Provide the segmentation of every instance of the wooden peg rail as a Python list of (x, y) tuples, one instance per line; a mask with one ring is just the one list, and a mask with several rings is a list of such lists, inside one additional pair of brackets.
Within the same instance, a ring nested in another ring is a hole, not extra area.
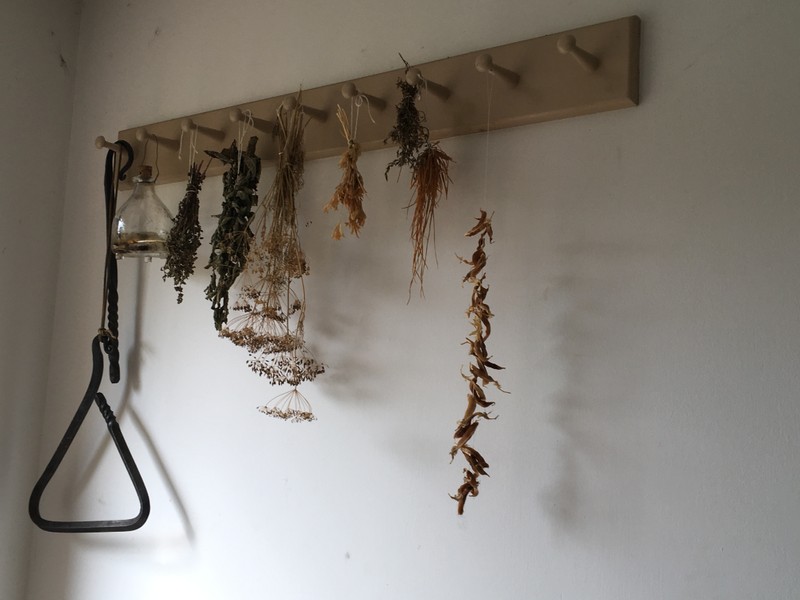
[[(427, 91), (423, 82), (419, 106), (426, 114), (431, 140), (485, 131), (487, 124), (487, 77), (504, 78), (493, 83), (490, 126), (493, 130), (635, 106), (638, 102), (640, 21), (637, 15), (413, 66), (430, 85)], [(237, 134), (239, 120), (230, 116), (249, 109), (257, 124), (247, 135), (258, 135), (257, 152), (264, 161), (273, 161), (278, 153), (274, 136), (259, 130), (267, 123), (274, 123), (276, 110), (287, 97), (295, 95), (296, 90), (288, 90), (285, 95), (131, 128), (120, 132), (118, 137), (133, 145), (137, 165), (143, 160), (145, 143), (137, 138), (137, 130), (145, 129), (148, 136), (138, 135), (143, 140), (150, 139), (147, 150), (147, 163), (154, 163), (155, 156), (154, 139), (168, 140), (159, 147), (159, 184), (184, 180), (187, 172), (190, 134), (184, 133), (182, 160), (178, 160), (176, 149), (182, 126), (197, 127), (198, 160), (207, 159), (202, 150), (227, 147)], [(312, 119), (306, 128), (306, 160), (337, 156), (344, 150), (344, 141), (335, 115), (337, 103), (349, 108), (350, 100), (344, 97), (343, 91), (354, 89), (368, 97), (374, 124), (369, 118), (366, 101), (362, 104), (357, 137), (364, 151), (388, 147), (384, 141), (393, 126), (400, 94), (395, 82), (406, 73), (400, 69), (302, 91), (302, 104), (329, 116), (323, 121)], [(434, 83), (450, 93), (445, 97), (430, 93)], [(209, 175), (220, 175), (223, 167), (216, 161), (208, 170)], [(519, 77), (514, 85), (507, 84), (513, 74)]]

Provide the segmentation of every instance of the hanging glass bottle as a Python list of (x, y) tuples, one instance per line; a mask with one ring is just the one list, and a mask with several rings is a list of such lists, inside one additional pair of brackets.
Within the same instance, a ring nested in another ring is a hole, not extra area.
[(143, 165), (140, 169), (139, 175), (133, 178), (135, 186), (132, 194), (114, 216), (112, 247), (117, 258), (128, 257), (142, 257), (149, 261), (153, 258), (166, 258), (167, 254), (166, 240), (172, 225), (172, 215), (156, 194), (151, 166)]

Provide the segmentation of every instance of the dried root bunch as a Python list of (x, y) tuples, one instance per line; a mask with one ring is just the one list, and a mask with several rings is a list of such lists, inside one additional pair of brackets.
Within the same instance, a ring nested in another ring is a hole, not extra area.
[(168, 235), (166, 242), (168, 252), (165, 263), (162, 269), (164, 282), (168, 277), (174, 280), (174, 289), (178, 292), (177, 303), (182, 303), (183, 297), (183, 288), (188, 278), (194, 271), (194, 266), (197, 256), (197, 251), (201, 243), (201, 237), (202, 229), (199, 222), (199, 199), (198, 195), (205, 177), (205, 171), (201, 171), (202, 164), (192, 163), (188, 175), (188, 181), (184, 197), (180, 202), (177, 213), (173, 220), (173, 226)]
[[(416, 107), (416, 100), (419, 93), (419, 86), (410, 84), (400, 77), (397, 82), (397, 87), (402, 91), (402, 99), (396, 107), (397, 113), (396, 123), (385, 142), (390, 140), (398, 145), (396, 158), (387, 165), (385, 175), (388, 181), (388, 172), (393, 167), (409, 166), (412, 174), (411, 181), (412, 201), (407, 208), (413, 208), (413, 216), (411, 229), (411, 239), (413, 248), (412, 261), (412, 276), (409, 288), (409, 294), (415, 282), (419, 283), (421, 295), (423, 291), (423, 279), (427, 264), (428, 244), (432, 237), (435, 243), (434, 213), (440, 198), (447, 195), (450, 181), (449, 168), (452, 159), (439, 147), (438, 142), (429, 142), (429, 129), (424, 124), (426, 115)], [(406, 71), (410, 68), (406, 62)]]
[[(281, 107), (278, 114), (280, 152), (275, 180), (259, 208), (253, 223), (255, 237), (249, 251), (238, 298), (231, 308), (238, 313), (219, 334), (249, 351), (248, 366), (256, 373), (267, 378), (274, 385), (288, 384), (296, 388), (302, 381), (310, 381), (325, 371), (306, 347), (304, 338), (305, 298), (303, 277), (310, 272), (298, 238), (296, 196), (303, 184), (304, 156), (303, 134), (307, 123), (300, 109), (287, 111)], [(287, 412), (282, 408), (263, 412), (291, 420), (312, 420), (298, 415), (311, 412), (304, 404), (301, 410)], [(303, 397), (298, 393), (285, 396), (291, 400)]]
[(253, 208), (257, 201), (257, 188), (261, 170), (260, 159), (255, 153), (257, 139), (254, 135), (249, 141), (247, 150), (240, 155), (235, 139), (229, 148), (219, 152), (205, 151), (229, 166), (223, 177), (223, 197), (222, 210), (218, 217), (218, 225), (211, 238), (212, 251), (207, 267), (212, 270), (210, 283), (205, 291), (207, 299), (211, 301), (215, 327), (219, 331), (228, 320), (229, 290), (242, 272), (246, 264), (253, 235), (250, 224), (254, 214)]
[(412, 278), (409, 291), (415, 280), (419, 283), (421, 293), (423, 289), (423, 279), (427, 264), (429, 242), (433, 236), (435, 247), (435, 210), (441, 197), (447, 196), (451, 180), (448, 173), (451, 159), (436, 143), (427, 143), (412, 170), (411, 188), (414, 194), (412, 223), (411, 230), (411, 238), (413, 246), (412, 267)]
[[(360, 145), (354, 139), (347, 116), (342, 107), (338, 105), (337, 116), (342, 128), (343, 135), (347, 143), (347, 148), (340, 158), (339, 165), (342, 171), (342, 178), (329, 202), (323, 208), (324, 212), (331, 210), (337, 210), (340, 204), (348, 211), (348, 219), (346, 223), (352, 234), (357, 237), (366, 220), (366, 215), (363, 209), (363, 200), (366, 194), (362, 176), (357, 168), (357, 162), (361, 152)], [(342, 225), (341, 221), (335, 227), (331, 237), (336, 240), (343, 238)]]
[(481, 420), (495, 418), (486, 410), (495, 404), (487, 399), (485, 389), (490, 384), (503, 391), (499, 384), (488, 371), (504, 369), (493, 362), (487, 352), (486, 341), (491, 333), (490, 319), (493, 315), (486, 301), (488, 286), (484, 285), (485, 276), (482, 272), (487, 262), (487, 257), (484, 249), (487, 237), (491, 244), (493, 235), (491, 221), (486, 212), (481, 210), (475, 226), (464, 235), (470, 237), (478, 235), (478, 245), (470, 260), (460, 259), (471, 267), (462, 281), (471, 283), (473, 287), (470, 307), (466, 311), (474, 329), (464, 343), (469, 346), (469, 351), (472, 361), (469, 367), (469, 376), (461, 374), (468, 383), (467, 408), (454, 433), (455, 442), (450, 452), (451, 460), (460, 452), (467, 462), (469, 467), (464, 468), (464, 481), (452, 498), (458, 502), (458, 514), (462, 515), (467, 497), (478, 495), (478, 476), (483, 475), (489, 476), (486, 470), (489, 466), (485, 459), (469, 443), (474, 435)]

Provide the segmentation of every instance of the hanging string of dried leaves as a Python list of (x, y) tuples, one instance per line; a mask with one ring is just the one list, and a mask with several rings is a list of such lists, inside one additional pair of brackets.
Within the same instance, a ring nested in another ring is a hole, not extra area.
[(490, 360), (485, 343), (491, 332), (490, 320), (493, 315), (485, 300), (489, 289), (484, 283), (486, 274), (482, 272), (487, 262), (487, 257), (484, 249), (487, 237), (492, 244), (493, 236), (491, 220), (485, 211), (481, 210), (475, 226), (464, 234), (468, 237), (479, 236), (477, 247), (470, 260), (459, 258), (471, 267), (462, 281), (471, 283), (473, 287), (470, 306), (466, 312), (472, 323), (474, 329), (464, 343), (469, 346), (469, 353), (472, 359), (469, 369), (469, 376), (461, 374), (468, 383), (467, 406), (464, 416), (458, 423), (454, 435), (455, 443), (450, 451), (451, 462), (459, 451), (468, 462), (468, 468), (464, 468), (464, 481), (452, 498), (458, 502), (458, 514), (462, 515), (467, 497), (478, 495), (478, 476), (483, 475), (488, 476), (486, 470), (489, 466), (483, 456), (469, 444), (476, 431), (481, 419), (495, 419), (486, 409), (496, 404), (486, 398), (485, 387), (490, 384), (503, 391), (499, 383), (487, 371), (504, 369)]
[(206, 268), (211, 269), (211, 281), (205, 291), (207, 299), (211, 301), (216, 329), (220, 330), (227, 321), (228, 317), (229, 290), (244, 269), (253, 235), (250, 225), (254, 213), (253, 207), (257, 201), (257, 187), (261, 171), (260, 158), (254, 153), (258, 137), (252, 136), (249, 141), (247, 150), (239, 154), (235, 139), (230, 147), (219, 152), (205, 151), (211, 156), (218, 159), (229, 166), (223, 177), (223, 197), (222, 210), (218, 217), (218, 225), (211, 238), (212, 251)]
[[(388, 181), (389, 170), (393, 167), (409, 166), (412, 173), (410, 186), (412, 191), (412, 201), (406, 208), (413, 208), (411, 235), (413, 249), (412, 260), (412, 277), (409, 286), (409, 295), (415, 282), (420, 285), (420, 294), (424, 293), (423, 284), (424, 274), (427, 268), (427, 259), (429, 243), (433, 238), (435, 248), (435, 237), (434, 214), (442, 195), (447, 196), (451, 180), (449, 176), (449, 167), (452, 160), (439, 146), (438, 142), (429, 142), (429, 129), (424, 124), (425, 114), (417, 108), (416, 103), (419, 93), (419, 85), (410, 84), (403, 78), (398, 78), (396, 86), (401, 90), (402, 96), (401, 100), (396, 106), (397, 115), (395, 125), (384, 142), (391, 141), (398, 145), (396, 158), (387, 165), (385, 176)], [(404, 60), (408, 72), (409, 64)]]
[[(366, 215), (363, 209), (363, 200), (366, 194), (363, 178), (358, 169), (357, 162), (361, 152), (360, 145), (355, 141), (346, 112), (338, 105), (337, 116), (342, 128), (342, 132), (347, 144), (347, 148), (340, 158), (339, 165), (342, 171), (342, 178), (329, 202), (322, 208), (326, 213), (330, 210), (337, 210), (340, 204), (348, 210), (348, 219), (346, 223), (352, 234), (357, 237), (366, 220)], [(344, 236), (341, 222), (335, 226), (332, 235), (332, 239), (339, 240)]]
[(289, 384), (295, 389), (278, 397), (259, 409), (266, 414), (291, 421), (309, 421), (314, 419), (310, 405), (296, 389), (302, 381), (311, 381), (324, 371), (324, 366), (316, 360), (306, 346), (304, 338), (304, 322), (306, 306), (303, 277), (310, 272), (298, 238), (296, 196), (303, 184), (304, 154), (303, 136), (307, 121), (299, 109), (288, 111), (282, 108), (278, 111), (278, 133), (280, 148), (276, 176), (253, 221), (255, 238), (249, 252), (237, 300), (231, 308), (238, 313), (219, 334), (249, 351), (248, 366), (256, 373), (267, 378), (274, 385)]
[(206, 175), (206, 170), (201, 171), (202, 164), (192, 163), (188, 175), (188, 181), (184, 197), (180, 202), (177, 213), (173, 220), (173, 226), (167, 237), (166, 244), (168, 253), (162, 269), (163, 279), (172, 278), (174, 282), (174, 289), (178, 293), (177, 300), (178, 305), (183, 301), (183, 288), (189, 276), (193, 274), (198, 249), (201, 243), (201, 238), (202, 229), (199, 222), (199, 199), (198, 195)]

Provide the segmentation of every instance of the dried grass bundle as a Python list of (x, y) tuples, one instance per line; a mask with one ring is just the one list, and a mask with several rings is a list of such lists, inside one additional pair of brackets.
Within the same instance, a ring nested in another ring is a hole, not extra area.
[[(231, 309), (238, 313), (219, 334), (249, 351), (248, 366), (256, 373), (267, 378), (274, 385), (288, 384), (296, 388), (302, 381), (310, 381), (324, 371), (324, 366), (317, 361), (306, 347), (304, 337), (304, 322), (306, 305), (303, 277), (310, 272), (298, 238), (296, 196), (303, 184), (304, 158), (303, 136), (307, 122), (300, 109), (288, 111), (282, 108), (278, 112), (280, 150), (275, 178), (253, 221), (255, 236), (250, 248), (238, 298)], [(309, 407), (297, 413), (287, 413), (284, 409), (263, 412), (291, 420), (311, 420), (306, 418), (296, 419), (297, 414), (311, 412)], [(287, 397), (302, 398), (299, 393)]]
[[(340, 204), (348, 210), (348, 219), (346, 223), (352, 234), (357, 237), (366, 220), (366, 215), (363, 209), (363, 200), (366, 194), (362, 176), (358, 170), (357, 162), (361, 152), (360, 146), (355, 140), (352, 133), (347, 115), (340, 105), (338, 106), (337, 115), (342, 128), (342, 132), (347, 144), (347, 148), (340, 158), (339, 165), (342, 171), (342, 178), (329, 202), (322, 208), (326, 213), (330, 210), (337, 210)], [(335, 227), (332, 234), (333, 239), (338, 240), (343, 237), (341, 221)]]
[[(450, 182), (449, 169), (452, 159), (439, 147), (438, 142), (430, 143), (429, 138), (429, 130), (424, 124), (426, 115), (416, 107), (416, 103), (419, 93), (419, 86), (410, 84), (404, 78), (398, 78), (397, 85), (402, 94), (401, 102), (396, 105), (396, 124), (384, 142), (390, 140), (398, 145), (396, 158), (387, 165), (385, 176), (388, 180), (389, 169), (409, 165), (412, 174), (410, 186), (412, 190), (412, 201), (407, 208), (413, 208), (411, 235), (413, 249), (412, 258), (412, 276), (409, 286), (409, 297), (415, 281), (419, 283), (420, 295), (424, 295), (423, 280), (427, 265), (428, 243), (433, 237), (435, 247), (435, 235), (434, 212), (442, 195), (447, 196)], [(406, 73), (409, 69), (409, 64), (403, 59), (406, 65)]]
[(470, 306), (466, 312), (472, 323), (473, 330), (464, 343), (469, 346), (469, 353), (472, 359), (469, 369), (469, 376), (461, 374), (468, 383), (467, 408), (454, 433), (455, 443), (451, 449), (451, 462), (459, 451), (468, 463), (468, 468), (464, 468), (464, 481), (452, 498), (458, 502), (458, 515), (463, 514), (465, 502), (469, 496), (478, 496), (478, 476), (483, 475), (489, 476), (486, 470), (489, 466), (483, 456), (469, 444), (476, 431), (481, 419), (495, 419), (487, 410), (496, 403), (487, 400), (484, 388), (490, 384), (503, 391), (499, 383), (487, 371), (504, 369), (493, 362), (487, 352), (486, 341), (491, 334), (490, 320), (493, 315), (485, 300), (489, 289), (484, 283), (485, 276), (482, 272), (487, 262), (485, 250), (486, 238), (492, 244), (493, 236), (491, 220), (485, 211), (481, 210), (475, 226), (464, 235), (470, 237), (478, 235), (478, 245), (470, 260), (459, 259), (471, 267), (462, 281), (471, 283), (473, 287)]
[(193, 274), (198, 249), (201, 243), (202, 228), (199, 222), (199, 199), (198, 195), (206, 175), (205, 170), (201, 171), (202, 164), (193, 163), (190, 168), (185, 194), (179, 205), (177, 213), (173, 220), (173, 225), (167, 237), (166, 244), (168, 253), (162, 269), (163, 279), (172, 278), (174, 283), (174, 289), (178, 292), (177, 303), (182, 303), (183, 297), (183, 288), (189, 276)]
[(421, 295), (423, 292), (423, 279), (427, 264), (427, 257), (430, 239), (433, 237), (435, 248), (435, 210), (442, 196), (447, 197), (451, 180), (449, 176), (449, 164), (453, 160), (439, 147), (438, 143), (428, 144), (418, 158), (412, 170), (411, 188), (414, 193), (413, 210), (411, 237), (413, 247), (412, 266), (412, 279), (409, 286), (409, 294), (415, 281), (419, 283)]

